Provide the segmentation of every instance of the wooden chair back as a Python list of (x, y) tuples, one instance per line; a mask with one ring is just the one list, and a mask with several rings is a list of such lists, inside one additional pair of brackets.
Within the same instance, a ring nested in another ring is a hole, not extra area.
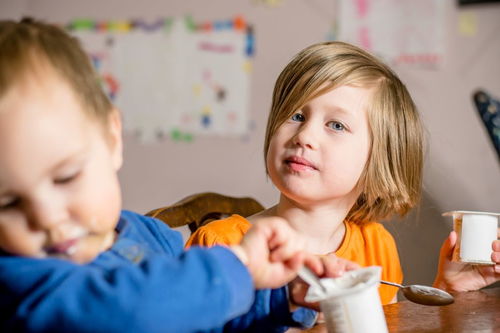
[(145, 215), (161, 220), (173, 228), (188, 225), (191, 233), (201, 226), (211, 221), (221, 219), (229, 216), (233, 214), (238, 214), (244, 217), (252, 215), (264, 209), (260, 203), (254, 199), (249, 197), (233, 197), (211, 192), (204, 192), (191, 195), (171, 205), (155, 209)]

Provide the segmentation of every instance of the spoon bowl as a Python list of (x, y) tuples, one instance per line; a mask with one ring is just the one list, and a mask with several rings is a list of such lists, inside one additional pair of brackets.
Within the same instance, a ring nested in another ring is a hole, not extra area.
[(438, 305), (438, 306), (450, 304), (454, 302), (453, 296), (445, 291), (437, 288), (427, 286), (419, 285), (410, 285), (406, 286), (399, 284), (385, 281), (381, 280), (380, 282), (383, 284), (389, 285), (401, 288), (403, 295), (409, 300), (415, 303), (425, 305)]

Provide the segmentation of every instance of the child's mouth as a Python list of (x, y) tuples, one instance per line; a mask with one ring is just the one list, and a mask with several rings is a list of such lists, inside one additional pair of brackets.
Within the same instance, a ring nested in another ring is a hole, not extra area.
[(76, 243), (77, 245), (79, 239), (77, 238), (73, 238), (75, 239), (72, 239), (55, 244), (47, 248), (46, 251), (48, 255), (69, 255), (73, 253), (76, 249)]
[(312, 163), (305, 159), (300, 157), (295, 156), (285, 159), (285, 163), (291, 170), (296, 171), (298, 171), (317, 170), (317, 169)]

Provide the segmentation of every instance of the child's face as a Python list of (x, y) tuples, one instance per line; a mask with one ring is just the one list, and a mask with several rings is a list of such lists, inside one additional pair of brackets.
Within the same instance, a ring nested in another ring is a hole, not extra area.
[(369, 156), (371, 142), (369, 126), (367, 116), (367, 106), (372, 95), (371, 89), (348, 86), (341, 86), (313, 99), (278, 128), (271, 139), (266, 162), (270, 177), (279, 190), (289, 199), (306, 205), (325, 204), (329, 205), (335, 203), (344, 207), (350, 207), (358, 197), (360, 191), (356, 186)]
[(85, 113), (69, 85), (50, 70), (44, 70), (43, 75), (29, 77), (13, 87), (0, 100), (0, 248), (11, 254), (40, 258), (51, 257), (65, 258), (78, 263), (89, 262), (113, 243), (115, 234), (114, 229), (119, 218), (121, 200), (117, 171), (121, 165), (121, 152), (120, 121), (115, 111), (110, 117), (109, 136), (105, 135), (102, 126), (95, 120), (91, 120)]

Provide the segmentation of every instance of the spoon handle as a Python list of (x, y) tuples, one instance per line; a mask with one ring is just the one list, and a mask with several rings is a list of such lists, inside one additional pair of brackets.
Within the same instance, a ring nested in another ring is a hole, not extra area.
[(404, 286), (393, 282), (383, 281), (385, 280), (380, 280), (380, 283), (393, 286), (400, 288), (404, 288)]

